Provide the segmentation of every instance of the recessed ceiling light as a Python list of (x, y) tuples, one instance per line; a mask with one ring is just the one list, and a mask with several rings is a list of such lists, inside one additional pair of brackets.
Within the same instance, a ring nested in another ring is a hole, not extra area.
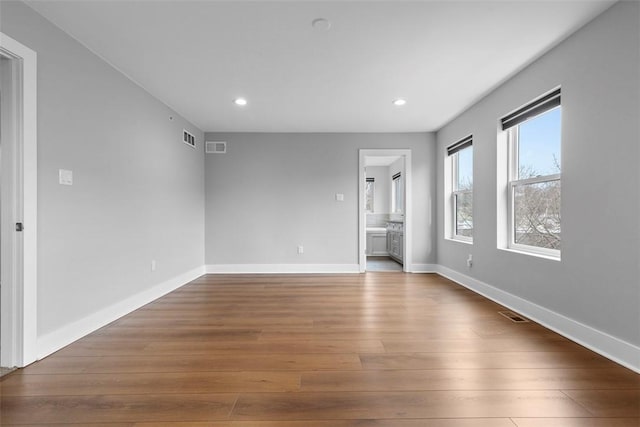
[(247, 104), (247, 100), (244, 98), (237, 98), (233, 101), (235, 105), (242, 106), (248, 105)]
[(404, 106), (406, 104), (406, 100), (401, 98), (400, 98), (393, 100), (393, 105), (398, 106)]
[(321, 31), (328, 31), (331, 27), (331, 23), (328, 19), (324, 18), (317, 18), (312, 21), (312, 25), (314, 29)]

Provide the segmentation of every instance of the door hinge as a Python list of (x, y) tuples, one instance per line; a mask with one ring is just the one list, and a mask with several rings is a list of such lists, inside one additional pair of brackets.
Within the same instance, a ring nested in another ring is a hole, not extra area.
[(17, 224), (16, 222), (15, 228), (17, 232), (22, 232), (23, 230), (23, 223), (19, 222)]

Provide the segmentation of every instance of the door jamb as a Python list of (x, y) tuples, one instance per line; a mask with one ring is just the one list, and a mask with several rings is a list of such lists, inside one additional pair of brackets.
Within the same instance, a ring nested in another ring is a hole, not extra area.
[(404, 189), (405, 195), (404, 200), (405, 204), (404, 221), (403, 260), (403, 272), (413, 272), (412, 253), (412, 222), (413, 218), (412, 203), (412, 170), (411, 149), (359, 149), (359, 167), (358, 216), (359, 240), (358, 251), (359, 269), (360, 273), (366, 272), (366, 256), (365, 252), (366, 240), (365, 195), (365, 161), (367, 156), (399, 156), (404, 159), (404, 168), (405, 176)]
[[(12, 119), (15, 126), (15, 147), (16, 151), (15, 164), (17, 173), (16, 180), (16, 216), (11, 222), (23, 222), (22, 245), (14, 245), (18, 255), (22, 262), (16, 265), (17, 280), (9, 286), (2, 286), (3, 297), (9, 289), (10, 319), (9, 337), (3, 336), (2, 349), (6, 342), (12, 350), (3, 355), (7, 360), (1, 361), (11, 367), (23, 367), (37, 360), (37, 53), (3, 33), (0, 32), (0, 55), (11, 60), (12, 70), (11, 80), (13, 109), (15, 113)], [(2, 304), (6, 307), (4, 297)]]

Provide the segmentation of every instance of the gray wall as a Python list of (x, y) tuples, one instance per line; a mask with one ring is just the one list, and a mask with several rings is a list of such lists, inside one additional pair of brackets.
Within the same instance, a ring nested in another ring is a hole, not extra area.
[[(38, 64), (38, 335), (42, 336), (203, 264), (204, 190), (203, 133), (22, 3), (2, 2), (0, 30), (38, 53)], [(58, 185), (58, 169), (72, 169), (74, 174), (74, 186)], [(190, 130), (198, 139), (198, 149), (194, 150), (181, 142), (182, 128)], [(157, 270), (151, 273), (151, 259), (157, 259)]]
[[(435, 225), (434, 221), (435, 167), (435, 139), (432, 133), (372, 134), (275, 134), (250, 133), (206, 133), (206, 140), (228, 141), (227, 154), (206, 154), (206, 219), (205, 226), (206, 244), (205, 255), (207, 264), (358, 264), (358, 150), (362, 148), (385, 148), (412, 149), (413, 166), (413, 208), (414, 228), (413, 263), (435, 263)], [(299, 256), (295, 250), (299, 244), (304, 245), (305, 253)], [(335, 201), (335, 193), (344, 193), (344, 202)]]
[[(640, 107), (638, 77), (640, 73), (640, 48), (638, 26), (640, 16), (638, 3), (623, 2), (617, 4), (472, 107), (438, 132), (438, 263), (633, 344), (640, 345), (640, 252), (640, 225), (639, 127)], [(496, 148), (497, 119), (557, 85), (562, 85), (562, 262), (547, 260), (497, 249)], [(446, 146), (471, 133), (474, 137), (474, 246), (445, 240), (443, 233), (443, 166)], [(468, 270), (465, 261), (469, 253), (473, 253), (474, 265)]]

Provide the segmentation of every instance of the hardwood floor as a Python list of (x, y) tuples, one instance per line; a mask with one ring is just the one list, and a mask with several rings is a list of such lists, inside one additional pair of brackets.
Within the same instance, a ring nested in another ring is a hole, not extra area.
[(1, 377), (8, 374), (13, 371), (13, 369), (0, 367), (0, 377)]
[(437, 275), (393, 273), (369, 273), (359, 275), (207, 275), (80, 340), (45, 359), (0, 379), (0, 424), (132, 427), (170, 426), (249, 427), (535, 427), (548, 426), (623, 427), (640, 425), (640, 376), (532, 322), (516, 324), (497, 313), (504, 308)]

